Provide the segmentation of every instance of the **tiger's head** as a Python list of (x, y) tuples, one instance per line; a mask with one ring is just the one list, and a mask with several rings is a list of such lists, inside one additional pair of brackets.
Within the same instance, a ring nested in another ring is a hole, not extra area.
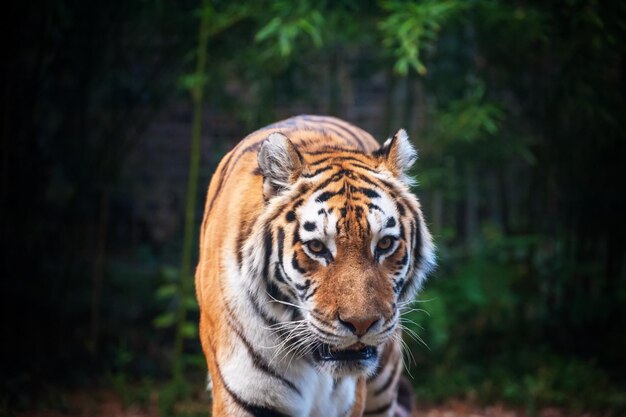
[(312, 358), (320, 368), (336, 376), (374, 373), (383, 344), (398, 335), (400, 309), (410, 301), (434, 264), (433, 244), (417, 199), (410, 191), (411, 180), (406, 173), (418, 156), (405, 132), (400, 130), (373, 153), (367, 154), (354, 150), (331, 149), (312, 152), (299, 151), (287, 137), (280, 133), (271, 133), (258, 152), (258, 164), (263, 177), (263, 193), (267, 205), (257, 224), (257, 235), (248, 241), (247, 249), (251, 255), (251, 270), (263, 281), (262, 290), (271, 298), (273, 311), (278, 319), (275, 327), (293, 354)]

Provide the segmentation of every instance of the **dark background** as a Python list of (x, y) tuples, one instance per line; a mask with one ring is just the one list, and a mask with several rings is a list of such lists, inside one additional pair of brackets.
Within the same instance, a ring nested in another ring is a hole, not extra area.
[[(542, 406), (615, 415), (626, 410), (626, 202), (624, 164), (626, 153), (626, 7), (624, 2), (583, 0), (539, 1), (467, 0), (385, 1), (240, 1), (59, 0), (12, 3), (3, 6), (5, 56), (2, 67), (1, 229), (3, 326), (0, 391), (0, 412), (51, 407), (71, 412), (65, 392), (106, 388), (121, 396), (125, 406), (146, 406), (157, 397), (161, 415), (171, 415), (180, 402), (199, 397), (205, 408), (187, 415), (206, 414), (205, 368), (196, 333), (197, 310), (191, 282), (204, 194), (218, 160), (245, 134), (279, 119), (302, 113), (332, 114), (357, 124), (382, 141), (400, 127), (406, 128), (421, 153), (415, 168), (420, 198), (437, 244), (440, 265), (406, 319), (424, 344), (408, 336), (407, 363), (421, 404), (458, 399), (480, 404), (504, 403), (532, 414)], [(190, 200), (188, 189), (199, 194)]]

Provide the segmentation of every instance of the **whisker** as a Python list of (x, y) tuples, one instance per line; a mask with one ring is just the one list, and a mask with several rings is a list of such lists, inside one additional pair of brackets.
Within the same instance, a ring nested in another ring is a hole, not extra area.
[(306, 322), (305, 318), (304, 320), (291, 321), (281, 322), (274, 324), (270, 326), (263, 326), (264, 329), (269, 330), (274, 330), (279, 329), (283, 327), (287, 327), (292, 324)]
[(298, 306), (298, 305), (280, 300), (277, 299), (270, 294), (266, 291), (264, 292), (274, 301), (270, 301), (270, 302), (274, 302), (285, 305), (297, 308), (298, 309), (306, 311), (310, 311), (310, 309), (308, 309), (302, 306)]
[(427, 310), (415, 308), (412, 308), (408, 310), (403, 310), (401, 314), (402, 315), (408, 314), (414, 312), (422, 312), (426, 314), (426, 315), (430, 317), (431, 315)]
[(413, 330), (403, 325), (400, 325), (400, 328), (408, 335), (419, 344), (421, 344), (427, 348), (428, 350), (432, 350), (431, 349), (425, 341)]
[(398, 302), (399, 306), (404, 306), (409, 305), (415, 303), (425, 303), (433, 301), (437, 299), (439, 297), (433, 297), (433, 298), (425, 300), (421, 300), (417, 299), (407, 301), (399, 303)]
[(400, 323), (408, 323), (413, 325), (421, 329), (422, 330), (424, 330), (423, 326), (419, 324), (414, 321), (407, 318), (401, 318), (400, 321)]
[(413, 378), (410, 369), (405, 360), (405, 355), (409, 359), (414, 358), (408, 346), (404, 341), (399, 333), (394, 333), (393, 339), (400, 343), (402, 353), (401, 358), (403, 367), (410, 377)]

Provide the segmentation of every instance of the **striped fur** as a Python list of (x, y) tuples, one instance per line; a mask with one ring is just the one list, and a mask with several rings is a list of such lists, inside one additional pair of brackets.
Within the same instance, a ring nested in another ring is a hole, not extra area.
[[(247, 136), (221, 161), (209, 187), (200, 239), (200, 258), (196, 274), (196, 287), (200, 310), (200, 336), (211, 376), (214, 416), (383, 416), (404, 415), (407, 405), (399, 404), (398, 393), (402, 364), (398, 323), (402, 306), (411, 300), (434, 264), (433, 245), (416, 197), (410, 192), (407, 171), (417, 156), (403, 130), (380, 146), (368, 133), (339, 119), (319, 116), (298, 116), (269, 126)], [(315, 355), (320, 344), (338, 349), (359, 346), (377, 346), (378, 356), (357, 361), (322, 361)]]

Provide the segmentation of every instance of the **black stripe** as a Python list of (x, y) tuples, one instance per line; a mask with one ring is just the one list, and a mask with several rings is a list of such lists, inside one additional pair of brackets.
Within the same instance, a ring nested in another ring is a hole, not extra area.
[(241, 224), (240, 223), (240, 227), (237, 232), (236, 243), (237, 241), (237, 248), (238, 248), (236, 252), (237, 262), (238, 267), (241, 271), (242, 266), (243, 250), (244, 246), (245, 238), (244, 234), (242, 230), (243, 228)]
[(345, 185), (338, 190), (334, 192), (327, 191), (322, 193), (317, 197), (315, 201), (319, 203), (327, 201), (327, 200), (336, 195), (344, 194), (345, 190)]
[(380, 333), (380, 335), (384, 335), (388, 332), (392, 330), (396, 327), (396, 323), (393, 321), (392, 321), (387, 328), (383, 329)]
[(305, 222), (303, 226), (306, 231), (314, 231), (317, 227), (315, 223), (313, 222), (307, 222), (309, 221)]
[[(294, 281), (287, 273), (284, 268), (284, 265), (276, 263), (277, 273), (281, 274), (281, 278), (285, 279), (290, 282), (294, 284)], [(301, 296), (295, 294), (290, 286), (288, 286), (289, 293), (293, 296), (294, 300), (298, 298), (301, 298)], [(299, 284), (295, 283), (296, 287)]]
[(298, 291), (298, 295), (301, 300), (304, 300), (304, 296), (305, 297), (308, 290), (310, 288), (311, 282), (308, 278), (303, 286), (297, 283), (295, 283), (296, 289)]
[(255, 405), (243, 399), (233, 392), (226, 382), (221, 371), (219, 363), (217, 360), (217, 356), (214, 348), (211, 345), (211, 350), (213, 351), (213, 355), (216, 359), (216, 364), (218, 376), (227, 393), (228, 393), (235, 403), (245, 411), (251, 414), (255, 417), (289, 417), (289, 416), (266, 406)]
[(350, 172), (346, 170), (340, 170), (328, 178), (323, 182), (316, 186), (313, 193), (325, 188), (330, 184), (336, 182), (340, 180), (346, 175)]
[(331, 198), (334, 194), (335, 195), (337, 194), (330, 192), (325, 192), (321, 194), (316, 198), (316, 202), (321, 203), (319, 202), (324, 202)]
[(277, 320), (267, 314), (258, 303), (256, 298), (252, 294), (248, 292), (248, 298), (252, 307), (255, 311), (257, 315), (261, 317), (267, 326), (271, 326), (275, 325), (279, 323)]
[(273, 242), (273, 237), (270, 229), (268, 225), (265, 230), (264, 237), (264, 255), (263, 274), (263, 278), (268, 284), (270, 280), (269, 271), (270, 258), (272, 254)]
[(258, 370), (271, 376), (279, 380), (301, 396), (301, 392), (295, 384), (272, 369), (262, 356), (257, 353), (250, 343), (245, 337), (239, 328), (232, 321), (234, 316), (229, 315), (228, 323), (246, 348), (252, 360), (253, 364)]
[(359, 147), (363, 150), (365, 150), (365, 147), (362, 141), (355, 132), (352, 131), (352, 126), (346, 124), (345, 126), (339, 122), (327, 119), (324, 119), (321, 123), (327, 124), (335, 126), (343, 131), (347, 134), (354, 140), (356, 141)]
[(292, 312), (292, 319), (290, 320), (294, 321), (303, 320), (304, 318), (301, 313), (300, 310), (296, 309)]
[(376, 179), (386, 186), (386, 188), (387, 188), (392, 192), (397, 195), (400, 196), (403, 194), (401, 190), (398, 189), (396, 185), (391, 182), (388, 182), (390, 181), (378, 178)]
[(225, 180), (225, 172), (231, 160), (236, 148), (228, 155), (227, 159), (222, 167), (219, 174), (220, 176), (218, 184), (214, 194), (211, 200), (205, 218), (210, 213), (212, 209), (216, 199), (220, 192), (222, 187)]
[(303, 300), (306, 301), (310, 299), (317, 291), (318, 287), (315, 287), (309, 294), (305, 296)]
[(344, 140), (352, 146), (357, 146), (362, 152), (364, 149), (363, 144), (359, 137), (347, 128), (342, 126), (338, 123), (335, 123), (331, 121), (326, 121), (325, 123), (329, 124), (335, 128), (331, 128), (325, 127), (335, 133)]
[(277, 252), (279, 264), (282, 266), (283, 262), (283, 256), (284, 242), (285, 236), (283, 227), (279, 227), (277, 231), (277, 248), (278, 254)]
[(310, 178), (318, 175), (323, 172), (324, 172), (333, 168), (332, 166), (325, 166), (327, 167), (320, 168), (315, 171), (311, 173), (307, 173), (300, 175), (305, 178)]
[(393, 228), (396, 224), (396, 222), (394, 218), (393, 217), (389, 217), (385, 226), (385, 228)]
[(400, 293), (398, 297), (399, 300), (403, 300), (414, 279), (414, 275), (409, 275), (408, 278), (404, 284)]
[[(276, 300), (284, 302), (294, 303), (296, 297), (291, 298), (280, 289), (277, 284), (271, 281), (266, 284), (266, 290), (272, 299), (272, 300)], [(285, 309), (290, 311), (296, 308), (294, 306), (286, 304), (278, 303), (281, 308)], [(276, 264), (277, 273), (281, 273), (278, 270), (278, 264)]]
[(379, 173), (379, 171), (378, 171), (372, 167), (366, 165), (362, 163), (357, 163), (355, 162), (351, 164), (352, 166), (374, 173)]
[(398, 365), (400, 361), (396, 360), (396, 362), (393, 367), (387, 379), (381, 387), (377, 389), (374, 393), (375, 396), (377, 396), (388, 390), (395, 378), (398, 366)]
[(379, 194), (375, 191), (371, 189), (363, 187), (356, 189), (360, 192), (370, 198), (380, 198), (380, 194)]
[(303, 204), (304, 200), (300, 198), (295, 201), (292, 206), (292, 210), (294, 210), (295, 211), (299, 206)]
[(377, 205), (372, 203), (368, 203), (368, 208), (371, 210), (377, 210), (383, 213), (384, 213), (382, 209)]
[(277, 280), (281, 283), (286, 285), (287, 283), (287, 279), (285, 275), (283, 274), (281, 270), (282, 266), (277, 262), (276, 264), (275, 262), (275, 275)]
[(374, 156), (379, 158), (383, 156), (387, 156), (389, 151), (391, 147), (391, 143), (393, 142), (393, 138), (392, 141), (390, 141), (388, 145), (384, 145), (384, 144), (372, 153), (373, 155)]
[(311, 282), (308, 278), (303, 285), (296, 283), (295, 284), (295, 285), (298, 290), (302, 290), (307, 291), (311, 284)]
[[(266, 139), (268, 137), (263, 137), (263, 138), (249, 145), (238, 153), (232, 164), (230, 169), (226, 174), (226, 180), (228, 179), (237, 165), (239, 161), (245, 154), (258, 151), (262, 144)], [(245, 138), (244, 140), (237, 145), (233, 151), (236, 151), (239, 146), (247, 142)], [(258, 132), (255, 132), (250, 135), (253, 135)]]
[(393, 405), (393, 402), (392, 402), (373, 410), (365, 410), (363, 415), (372, 415), (384, 413), (390, 410)]
[(405, 266), (408, 260), (408, 254), (409, 252), (407, 247), (405, 247), (405, 252), (403, 258), (399, 261), (397, 261), (396, 265), (399, 266)]
[[(282, 274), (281, 269), (283, 265), (284, 233), (284, 229), (280, 226), (277, 231), (277, 251), (278, 261), (275, 265), (274, 270), (274, 277), (280, 282), (287, 285), (285, 277), (287, 276)], [(277, 286), (271, 281), (271, 277), (267, 276), (269, 281), (268, 290), (273, 297), (281, 301), (286, 301), (294, 303), (297, 297), (295, 293), (293, 293), (292, 289), (288, 287), (289, 293), (291, 294), (286, 294)], [(291, 310), (295, 308), (295, 307), (282, 304), (282, 307)]]
[(307, 271), (300, 266), (297, 259), (297, 255), (295, 251), (292, 258), (292, 265), (294, 269), (303, 274), (306, 274)]
[(384, 189), (384, 184), (376, 182), (376, 180), (374, 179), (370, 179), (368, 176), (360, 174), (357, 174), (357, 179), (379, 188)]
[[(346, 155), (342, 156), (332, 156), (326, 157), (310, 162), (309, 165), (311, 167), (327, 163), (332, 165), (339, 161), (353, 161), (357, 163), (362, 163), (362, 160), (353, 156)], [(354, 152), (358, 154), (363, 154), (358, 152)]]
[(399, 293), (405, 281), (404, 278), (401, 278), (395, 283), (394, 288), (394, 293), (397, 294)]
[(410, 223), (410, 244), (413, 245), (413, 249), (415, 246), (415, 224), (412, 220)]
[(306, 183), (300, 185), (297, 192), (299, 193), (299, 195), (305, 194), (309, 189), (310, 187), (310, 185)]
[[(255, 132), (245, 138), (233, 149), (229, 155), (227, 160), (222, 170), (222, 175), (218, 184), (218, 186), (209, 206), (209, 213), (212, 209), (215, 201), (218, 195), (219, 195), (224, 184), (229, 178), (238, 162), (243, 155), (250, 152), (257, 151), (266, 138), (252, 144), (243, 149), (240, 153), (236, 151), (245, 143), (246, 143), (246, 139), (258, 132)], [(230, 162), (232, 158), (235, 153), (237, 153), (237, 156), (231, 165)], [(229, 165), (228, 172), (224, 172), (228, 167)]]
[[(350, 153), (357, 154), (366, 156), (362, 150), (350, 148), (344, 148), (340, 146), (334, 145), (327, 145), (315, 151), (306, 151), (305, 153), (308, 155), (324, 155), (326, 154), (331, 155), (339, 153)], [(319, 163), (320, 159), (316, 162)]]
[(412, 242), (413, 246), (413, 264), (416, 268), (420, 265), (422, 261), (422, 257), (421, 252), (423, 242), (422, 241), (421, 230), (419, 227), (420, 223), (418, 218), (414, 221), (416, 221), (415, 231), (414, 242)]

